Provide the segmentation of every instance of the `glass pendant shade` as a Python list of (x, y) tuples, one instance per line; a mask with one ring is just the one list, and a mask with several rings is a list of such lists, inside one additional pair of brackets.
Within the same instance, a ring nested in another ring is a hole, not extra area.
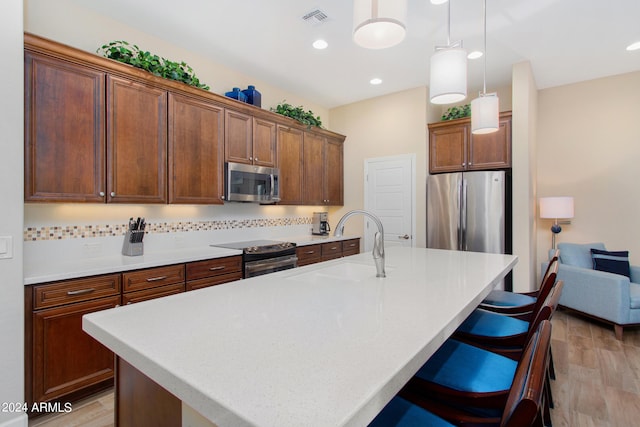
[(391, 47), (399, 43), (405, 38), (406, 32), (405, 24), (406, 18), (407, 0), (354, 0), (354, 24), (353, 39), (355, 43), (362, 47), (370, 49), (381, 49)]
[(482, 94), (477, 98), (471, 101), (471, 130), (473, 134), (483, 134), (497, 131), (499, 127), (499, 97), (494, 93), (490, 94)]
[(449, 104), (458, 102), (464, 100), (467, 95), (467, 53), (465, 49), (461, 48), (443, 48), (435, 52), (430, 59), (430, 101), (434, 104)]

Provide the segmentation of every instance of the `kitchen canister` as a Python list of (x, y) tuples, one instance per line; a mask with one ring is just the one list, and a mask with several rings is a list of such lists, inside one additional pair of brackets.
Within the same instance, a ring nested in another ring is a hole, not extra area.
[(232, 91), (228, 92), (225, 93), (225, 96), (235, 99), (242, 102), (247, 102), (247, 97), (244, 92), (239, 89), (241, 88), (234, 87)]
[(246, 102), (252, 105), (259, 107), (261, 107), (261, 94), (259, 91), (254, 88), (256, 87), (252, 85), (248, 85), (248, 88), (242, 91), (246, 96), (247, 97), (247, 101)]

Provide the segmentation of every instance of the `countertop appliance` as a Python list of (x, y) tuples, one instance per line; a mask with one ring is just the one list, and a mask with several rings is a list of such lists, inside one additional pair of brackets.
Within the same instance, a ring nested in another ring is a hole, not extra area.
[(230, 162), (225, 162), (225, 201), (250, 202), (265, 204), (271, 204), (280, 201), (279, 172), (279, 168), (274, 168), (242, 164)]
[(242, 250), (243, 266), (243, 278), (248, 278), (297, 267), (296, 243), (268, 240), (257, 240), (253, 241), (234, 242), (218, 244), (213, 244), (210, 246)]
[[(505, 171), (475, 171), (429, 175), (427, 183), (427, 247), (432, 248), (493, 253), (511, 253), (511, 227), (510, 178)], [(510, 276), (503, 285), (510, 291)]]
[(328, 219), (328, 212), (313, 212), (312, 229), (312, 235), (328, 235), (330, 230)]

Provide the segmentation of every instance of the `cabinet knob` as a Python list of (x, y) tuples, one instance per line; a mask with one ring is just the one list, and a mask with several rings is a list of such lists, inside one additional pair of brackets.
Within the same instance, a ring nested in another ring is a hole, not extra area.
[(256, 156), (254, 159), (255, 161), (259, 161), (259, 160)]
[(250, 155), (249, 160), (253, 161), (254, 160), (253, 157), (252, 158)]
[(116, 193), (115, 192), (111, 192), (110, 195), (111, 197), (115, 197), (116, 195)]
[(220, 198), (221, 200), (225, 200), (225, 196), (221, 196)]
[(100, 197), (104, 197), (105, 196), (105, 192), (104, 191), (100, 191), (99, 194)]

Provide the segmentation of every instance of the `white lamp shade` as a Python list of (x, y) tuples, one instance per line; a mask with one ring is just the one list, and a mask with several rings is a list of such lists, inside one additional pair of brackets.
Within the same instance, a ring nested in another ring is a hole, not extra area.
[(482, 134), (494, 132), (499, 129), (499, 100), (497, 94), (482, 94), (481, 96), (471, 101), (471, 129), (473, 134)]
[(407, 4), (406, 0), (354, 0), (354, 27), (353, 38), (355, 43), (362, 47), (372, 49), (381, 49), (390, 47), (399, 43), (405, 38), (406, 32), (405, 24)]
[(549, 218), (553, 219), (564, 218), (574, 218), (574, 197), (544, 197), (539, 199), (540, 207), (540, 218)]
[(467, 95), (467, 53), (465, 49), (459, 48), (445, 48), (436, 51), (431, 57), (430, 62), (430, 101), (434, 104), (449, 104), (459, 102), (465, 99)]

